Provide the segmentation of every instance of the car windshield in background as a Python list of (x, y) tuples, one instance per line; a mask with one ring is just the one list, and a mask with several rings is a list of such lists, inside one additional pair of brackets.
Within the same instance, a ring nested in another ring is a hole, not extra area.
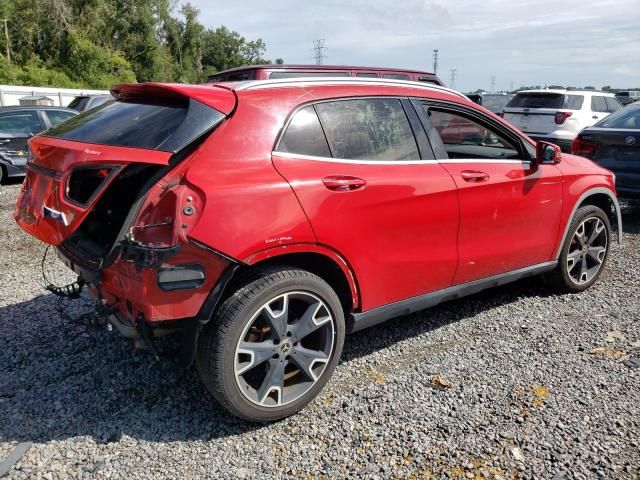
[[(509, 101), (506, 107), (525, 108), (537, 108), (560, 109), (566, 109), (577, 110), (581, 109), (584, 99), (584, 95), (553, 93), (519, 93)], [(484, 98), (483, 103), (484, 106)]]
[(498, 109), (503, 108), (508, 104), (509, 98), (507, 95), (482, 95), (482, 106), (488, 109)]
[(214, 126), (223, 118), (223, 114), (194, 100), (167, 104), (160, 104), (118, 101), (105, 103), (51, 129), (46, 132), (47, 136), (96, 144), (139, 148), (175, 152)]
[(80, 97), (76, 97), (68, 104), (67, 108), (78, 110), (83, 110), (86, 106), (89, 100), (89, 97), (82, 97), (78, 96)]
[(610, 128), (640, 129), (640, 105), (636, 106), (621, 109), (602, 120), (594, 125), (595, 127)]

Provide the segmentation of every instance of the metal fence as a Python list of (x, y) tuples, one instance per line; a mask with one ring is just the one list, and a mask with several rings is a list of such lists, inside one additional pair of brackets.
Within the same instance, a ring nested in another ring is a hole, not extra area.
[(84, 95), (107, 94), (110, 92), (105, 90), (70, 89), (62, 88), (37, 87), (22, 86), (0, 85), (0, 106), (10, 106), (19, 105), (20, 98), (31, 96), (45, 96), (51, 99), (54, 105), (66, 107), (76, 96)]

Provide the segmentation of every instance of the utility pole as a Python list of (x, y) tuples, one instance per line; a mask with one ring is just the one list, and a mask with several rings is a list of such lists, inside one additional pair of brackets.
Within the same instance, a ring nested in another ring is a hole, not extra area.
[(493, 76), (491, 78), (491, 93), (495, 93), (495, 86), (496, 78), (497, 77)]
[(437, 74), (438, 62), (438, 49), (434, 49), (433, 52), (433, 73), (436, 74)]
[(10, 42), (8, 28), (8, 24), (7, 26), (8, 18), (7, 20), (6, 18), (1, 20), (4, 22), (5, 37), (6, 41), (6, 55), (8, 62), (11, 62), (10, 53)]
[(327, 57), (325, 53), (328, 49), (325, 45), (326, 39), (318, 39), (313, 41), (314, 48), (315, 54), (315, 63), (318, 65), (322, 65), (324, 61)]
[(454, 89), (455, 89), (455, 85), (456, 79), (457, 69), (450, 69), (450, 79), (449, 88)]

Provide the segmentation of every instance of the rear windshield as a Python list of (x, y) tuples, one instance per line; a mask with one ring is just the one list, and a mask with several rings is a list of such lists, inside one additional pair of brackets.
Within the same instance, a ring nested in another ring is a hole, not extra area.
[(640, 106), (628, 106), (628, 107), (621, 109), (610, 115), (594, 125), (595, 127), (612, 128), (636, 129), (640, 128)]
[(71, 119), (45, 132), (46, 136), (88, 143), (176, 152), (215, 126), (225, 115), (194, 100), (186, 100), (179, 102), (158, 104), (149, 102), (119, 101), (110, 101)]
[(506, 107), (527, 108), (569, 109), (576, 110), (581, 109), (584, 99), (584, 95), (572, 94), (550, 93), (519, 93), (509, 101)]
[(483, 95), (482, 98), (482, 105), (488, 108), (502, 108), (506, 106), (508, 102), (510, 97), (506, 95)]

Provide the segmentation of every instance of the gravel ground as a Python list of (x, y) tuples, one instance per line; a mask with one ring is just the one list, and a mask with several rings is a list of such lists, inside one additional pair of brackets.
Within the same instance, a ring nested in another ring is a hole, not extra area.
[[(320, 397), (298, 415), (272, 425), (254, 425), (232, 418), (217, 406), (201, 385), (194, 370), (182, 371), (167, 361), (155, 363), (148, 352), (132, 350), (127, 341), (83, 313), (92, 311), (89, 298), (61, 304), (41, 287), (39, 268), (44, 247), (17, 229), (10, 213), (20, 186), (11, 184), (0, 189), (0, 459), (5, 458), (19, 442), (30, 441), (34, 444), (9, 474), (9, 478), (347, 478), (640, 478), (640, 369), (627, 366), (623, 360), (640, 355), (640, 207), (625, 209), (625, 243), (613, 249), (605, 274), (595, 286), (583, 294), (558, 296), (533, 279), (440, 306), (348, 337), (342, 362)], [(64, 274), (53, 261), (46, 263), (56, 277)]]

